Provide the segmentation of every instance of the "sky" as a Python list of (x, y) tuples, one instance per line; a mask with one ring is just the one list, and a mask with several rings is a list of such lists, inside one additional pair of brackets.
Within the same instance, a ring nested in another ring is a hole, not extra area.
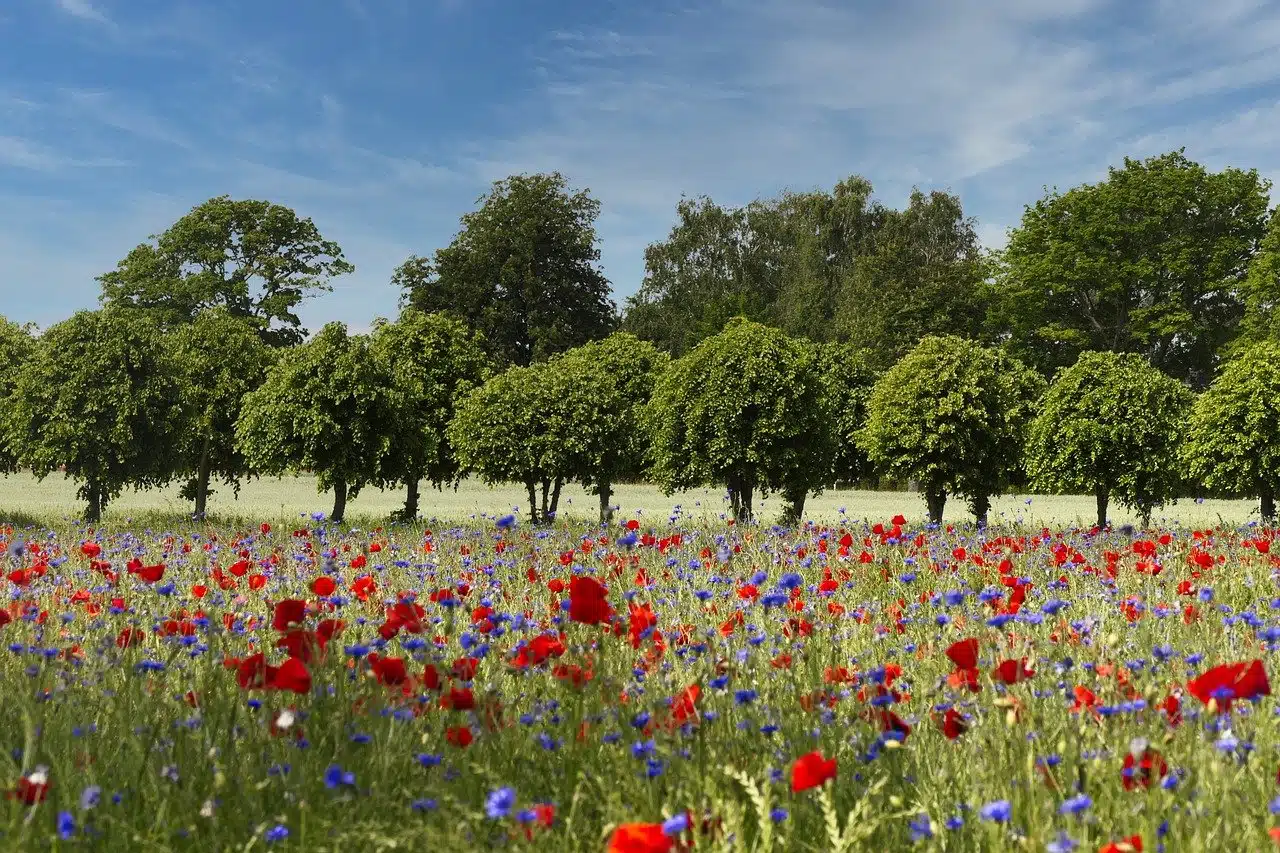
[(1104, 179), (1108, 166), (1180, 148), (1210, 168), (1256, 168), (1268, 179), (1280, 176), (1280, 3), (1257, 0), (556, 0), (5, 0), (0, 6), (0, 315), (46, 326), (98, 301), (97, 276), (112, 269), (129, 250), (213, 195), (266, 199), (292, 207), (340, 246), (357, 269), (300, 311), (310, 329), (337, 318), (358, 331), (398, 309), (390, 274), (405, 258), (447, 245), (491, 182), (514, 173), (558, 170), (599, 200), (602, 265), (620, 305), (643, 279), (643, 249), (669, 233), (680, 197), (705, 195), (732, 206), (787, 190), (831, 189), (842, 177), (864, 175), (887, 205), (904, 206), (913, 187), (957, 192), (986, 246), (999, 247), (1024, 210), (1046, 191)]

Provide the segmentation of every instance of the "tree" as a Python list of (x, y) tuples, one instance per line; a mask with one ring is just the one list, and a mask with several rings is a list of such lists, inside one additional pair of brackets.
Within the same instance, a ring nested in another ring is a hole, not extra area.
[[(548, 363), (542, 362), (528, 367), (511, 367), (492, 377), (461, 400), (446, 433), (463, 468), (477, 472), (487, 484), (518, 482), (525, 486), (529, 499), (530, 521), (535, 524), (554, 519), (563, 483), (572, 475), (559, 435), (547, 426), (556, 418), (556, 398), (550, 381)], [(541, 486), (541, 507), (537, 501), (537, 488)]]
[(329, 290), (329, 278), (354, 271), (337, 244), (323, 238), (311, 219), (300, 219), (292, 209), (265, 201), (239, 200), (220, 195), (195, 207), (162, 234), (132, 250), (113, 271), (99, 277), (103, 305), (138, 308), (153, 313), (168, 327), (191, 322), (204, 310), (218, 306), (254, 324), (265, 342), (276, 347), (300, 343), (307, 335), (294, 311), (306, 297)]
[(357, 496), (361, 488), (377, 476), (378, 466), (388, 452), (398, 429), (408, 422), (404, 393), (396, 387), (394, 378), (370, 352), (368, 336), (349, 335), (344, 324), (332, 321), (310, 340), (293, 349), (274, 364), (262, 386), (244, 396), (236, 429), (236, 446), (251, 468), (269, 474), (310, 471), (316, 475), (318, 490), (334, 490), (333, 522), (344, 521), (347, 498)]
[(980, 254), (974, 219), (965, 216), (959, 197), (941, 192), (923, 193), (915, 189), (905, 211), (881, 209), (869, 247), (846, 271), (840, 286), (834, 321), (837, 338), (857, 345), (870, 368), (885, 371), (927, 335), (953, 335), (978, 339), (984, 328), (986, 309), (984, 279), (986, 264)]
[[(15, 388), (18, 374), (35, 352), (36, 343), (29, 326), (21, 326), (0, 316), (0, 409), (8, 409), (11, 405), (11, 398)], [(4, 430), (0, 428), (0, 472), (8, 473), (16, 470), (16, 448), (11, 448)]]
[(883, 473), (899, 480), (917, 479), (925, 496), (930, 522), (940, 524), (948, 494), (966, 496), (979, 526), (985, 526), (991, 497), (1001, 494), (1020, 461), (1027, 424), (1045, 384), (1032, 370), (1005, 353), (956, 336), (927, 336), (875, 383), (867, 403), (868, 421), (857, 437), (860, 447)]
[(490, 193), (480, 198), (480, 208), (462, 216), (462, 228), (450, 245), (435, 252), (433, 259), (411, 256), (394, 274), (392, 283), (402, 289), (406, 303), (426, 313), (449, 312), (483, 334), (491, 356), (500, 365), (526, 366), (595, 339), (607, 336), (616, 324), (616, 309), (610, 298), (610, 285), (598, 267), (599, 253), (594, 224), (601, 206), (584, 190), (570, 194), (565, 177), (558, 173), (514, 176), (495, 182)]
[(789, 501), (820, 484), (826, 473), (829, 430), (817, 361), (811, 346), (744, 318), (733, 319), (722, 332), (705, 340), (670, 366), (657, 382), (644, 419), (653, 440), (652, 476), (668, 492), (718, 483), (727, 485), (734, 518), (743, 522), (752, 519), (754, 491), (784, 490)]
[(162, 485), (172, 478), (175, 466), (174, 449), (182, 420), (181, 386), (156, 322), (133, 313), (107, 309), (80, 312), (46, 330), (38, 341), (34, 354), (20, 371), (4, 417), (5, 433), (19, 465), (31, 469), (39, 480), (62, 467), (67, 476), (81, 483), (77, 495), (87, 503), (85, 519), (93, 524), (100, 520), (104, 506), (128, 485), (138, 488)]
[(622, 478), (639, 476), (647, 460), (649, 444), (642, 422), (643, 407), (648, 403), (656, 380), (669, 364), (669, 357), (648, 343), (626, 333), (616, 333), (603, 340), (589, 343), (549, 360), (543, 373), (547, 382), (546, 392), (554, 404), (547, 425), (548, 434), (566, 457), (565, 476), (598, 495), (601, 523), (607, 523), (612, 516), (611, 500), (613, 486)]
[(1178, 449), (1194, 396), (1183, 384), (1156, 369), (1140, 355), (1087, 351), (1070, 367), (1060, 371), (1045, 394), (1028, 431), (1027, 472), (1034, 487), (1061, 493), (1083, 493), (1096, 495), (1098, 527), (1106, 527), (1108, 503), (1113, 496), (1141, 514), (1144, 526), (1149, 525), (1151, 511), (1175, 496), (1182, 483), (1178, 462)]
[(456, 402), (488, 378), (489, 366), (482, 337), (446, 314), (426, 314), (409, 306), (394, 323), (382, 321), (375, 325), (371, 344), (374, 357), (380, 359), (406, 400), (407, 414), (377, 471), (380, 485), (405, 484), (407, 488), (405, 506), (399, 515), (407, 521), (417, 517), (420, 480), (425, 479), (438, 489), (447, 484), (458, 484), (462, 469), (445, 431), (455, 414)]
[(187, 419), (178, 448), (179, 460), (177, 472), (190, 476), (182, 496), (194, 502), (194, 515), (202, 518), (206, 512), (211, 477), (216, 476), (238, 492), (240, 479), (251, 471), (247, 461), (236, 447), (235, 429), (244, 396), (261, 385), (275, 360), (273, 352), (261, 339), (256, 328), (247, 320), (233, 315), (223, 308), (203, 310), (192, 322), (177, 327), (168, 337), (170, 356), (178, 372)]
[(1212, 377), (1221, 351), (1236, 336), (1245, 309), (1240, 290), (1249, 262), (1265, 231), (1269, 184), (1253, 170), (1226, 169), (1211, 174), (1178, 151), (1141, 161), (1128, 159), (1103, 182), (1049, 194), (1025, 211), (1020, 226), (1012, 231), (993, 278), (991, 319), (996, 332), (1007, 337), (1014, 354), (1036, 365), (1045, 375), (1073, 363), (1086, 350), (1140, 353), (1167, 374), (1202, 389)]
[(1251, 260), (1241, 289), (1244, 303), (1244, 315), (1240, 334), (1230, 350), (1232, 355), (1254, 344), (1266, 341), (1280, 342), (1280, 207), (1272, 213), (1258, 251)]
[(817, 346), (818, 368), (825, 397), (829, 427), (833, 434), (831, 440), (833, 446), (829, 478), (831, 482), (859, 482), (874, 477), (874, 467), (857, 442), (858, 433), (865, 426), (867, 415), (867, 402), (878, 375), (866, 363), (864, 351), (854, 344), (833, 342)]
[(1181, 451), (1188, 475), (1210, 488), (1240, 494), (1257, 495), (1260, 499), (1260, 514), (1265, 523), (1274, 523), (1276, 519), (1276, 495), (1280, 487), (1280, 343), (1264, 342), (1243, 350), (1227, 363), (1211, 385), (1195, 402), (1189, 422), (1187, 440)]

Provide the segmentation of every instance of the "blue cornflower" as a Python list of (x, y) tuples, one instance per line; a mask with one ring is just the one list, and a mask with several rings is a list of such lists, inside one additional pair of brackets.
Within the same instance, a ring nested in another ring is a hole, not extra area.
[(411, 808), (415, 811), (421, 812), (434, 810), (437, 806), (437, 800), (430, 798), (421, 798), (414, 800), (411, 804)]
[(1071, 853), (1078, 846), (1078, 842), (1071, 838), (1064, 832), (1060, 831), (1056, 839), (1047, 844), (1046, 849), (1049, 853)]
[(803, 583), (803, 579), (801, 575), (794, 572), (789, 572), (782, 575), (777, 584), (780, 588), (788, 590), (798, 587)]
[(1059, 813), (1065, 815), (1069, 814), (1077, 816), (1092, 806), (1092, 801), (1090, 797), (1083, 793), (1067, 799), (1060, 806)]
[(734, 696), (735, 702), (739, 705), (745, 705), (750, 703), (756, 699), (758, 695), (757, 691), (749, 689), (743, 689), (735, 692)]
[(669, 837), (674, 837), (686, 831), (689, 827), (689, 819), (687, 813), (680, 813), (666, 820), (662, 824), (662, 830), (664, 834)]
[(80, 796), (79, 803), (81, 810), (89, 810), (95, 808), (100, 802), (102, 790), (100, 786), (94, 785), (90, 785), (83, 790)]
[(68, 811), (60, 811), (57, 816), (57, 830), (60, 838), (64, 840), (69, 840), (76, 834), (76, 823), (73, 815)]
[(932, 823), (927, 813), (922, 813), (909, 822), (910, 835), (913, 842), (917, 842), (930, 839), (934, 835), (932, 827)]
[(282, 841), (288, 837), (290, 833), (287, 827), (282, 824), (278, 824), (267, 830), (264, 835), (265, 839), (268, 843), (272, 843)]
[(508, 529), (515, 526), (516, 522), (516, 518), (514, 514), (508, 514), (497, 519), (497, 527), (501, 529)]
[(325, 772), (324, 777), (326, 788), (333, 789), (343, 785), (355, 786), (355, 775), (353, 772), (345, 771), (338, 765), (334, 764), (328, 767)]
[(433, 754), (421, 753), (415, 756), (420, 765), (426, 768), (436, 767), (441, 763), (443, 756), (439, 754)]
[(516, 801), (516, 793), (512, 787), (502, 787), (491, 792), (488, 796), (485, 803), (485, 810), (488, 817), (495, 820), (507, 817)]
[(998, 822), (1006, 822), (1010, 819), (1012, 810), (1011, 803), (1007, 800), (998, 800), (985, 804), (980, 808), (979, 813), (983, 819)]
[(780, 823), (786, 820), (789, 814), (787, 810), (782, 808), (774, 808), (770, 814), (770, 818), (776, 823)]

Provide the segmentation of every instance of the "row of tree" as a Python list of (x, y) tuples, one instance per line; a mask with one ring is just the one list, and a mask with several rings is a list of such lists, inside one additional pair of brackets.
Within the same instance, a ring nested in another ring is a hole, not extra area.
[(18, 369), (5, 373), (0, 463), (44, 476), (61, 469), (79, 482), (89, 521), (126, 487), (144, 488), (186, 478), (185, 493), (202, 515), (213, 478), (237, 488), (244, 476), (310, 471), (334, 497), (332, 519), (342, 520), (348, 499), (367, 485), (406, 487), (405, 518), (417, 516), (421, 480), (443, 488), (471, 471), (490, 483), (523, 483), (534, 523), (554, 518), (563, 485), (576, 482), (599, 496), (601, 521), (609, 519), (613, 489), (618, 482), (645, 476), (672, 491), (710, 485), (726, 487), (735, 519), (751, 519), (756, 494), (781, 493), (787, 524), (800, 520), (807, 497), (835, 484), (882, 477), (919, 482), (932, 521), (940, 522), (949, 496), (966, 499), (979, 524), (985, 524), (991, 498), (1020, 482), (1042, 491), (1096, 494), (1101, 526), (1113, 498), (1149, 519), (1155, 507), (1198, 488), (1260, 497), (1262, 518), (1274, 520), (1280, 456), (1280, 346), (1265, 342), (1240, 351), (1199, 396), (1134, 353), (1087, 352), (1049, 383), (1007, 352), (955, 336), (927, 336), (883, 374), (873, 370), (851, 344), (810, 342), (740, 317), (675, 361), (649, 343), (621, 332), (526, 366), (495, 367), (481, 336), (452, 317), (407, 308), (395, 322), (379, 322), (370, 335), (352, 335), (336, 322), (305, 342), (283, 350), (269, 348), (253, 325), (219, 307), (169, 331), (147, 311), (111, 308), (78, 313), (35, 339), (13, 324), (0, 325), (0, 357)]

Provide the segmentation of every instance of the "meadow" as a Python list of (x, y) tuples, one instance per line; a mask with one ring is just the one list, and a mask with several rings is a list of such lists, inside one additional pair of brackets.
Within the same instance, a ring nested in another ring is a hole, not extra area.
[(773, 526), (769, 503), (757, 524), (733, 525), (714, 491), (671, 496), (641, 486), (621, 489), (616, 524), (596, 524), (594, 498), (574, 492), (554, 528), (533, 528), (513, 513), (520, 492), (467, 484), (456, 493), (424, 492), (425, 523), (387, 524), (399, 494), (362, 493), (343, 526), (324, 522), (325, 500), (306, 478), (248, 483), (239, 502), (215, 495), (209, 523), (192, 523), (170, 491), (122, 496), (96, 529), (74, 521), (70, 486), (14, 476), (0, 482), (0, 518), (10, 604), (0, 612), (0, 724), (5, 770), (0, 847), (6, 850), (343, 850), (750, 851), (1263, 850), (1273, 846), (1280, 744), (1269, 680), (1280, 635), (1276, 534), (1249, 521), (1249, 502), (1179, 502), (1145, 530), (1090, 531), (1091, 499), (1011, 496), (996, 502), (989, 530), (973, 530), (956, 501), (942, 530), (924, 527), (919, 495), (837, 491), (811, 501), (808, 524), (792, 531)]

